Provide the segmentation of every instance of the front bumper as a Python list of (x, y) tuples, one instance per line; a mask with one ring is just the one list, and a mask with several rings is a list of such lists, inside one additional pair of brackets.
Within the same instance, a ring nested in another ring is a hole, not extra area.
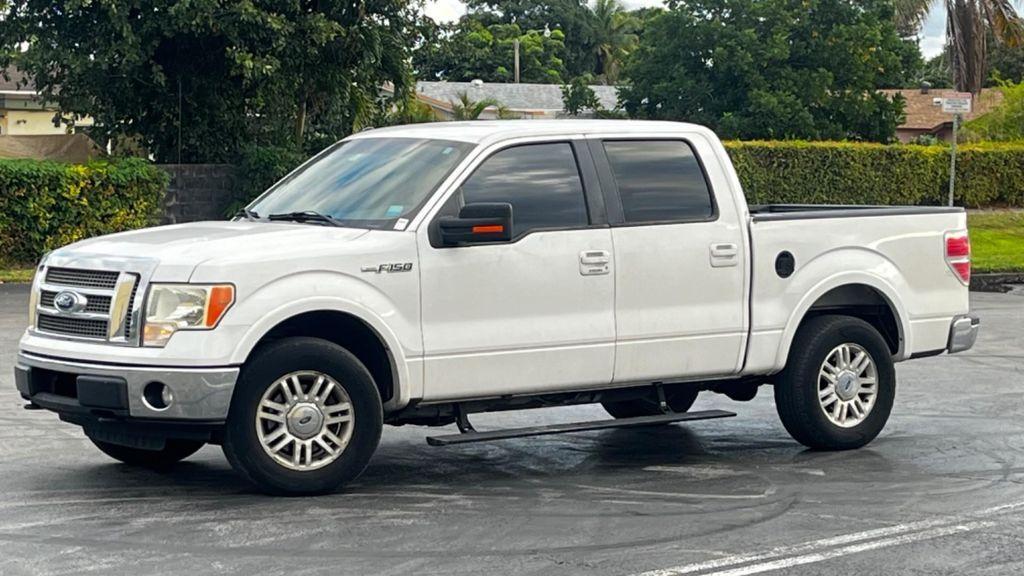
[(974, 315), (963, 315), (953, 319), (950, 328), (947, 349), (948, 353), (955, 353), (967, 350), (972, 348), (977, 338), (978, 332), (980, 328), (980, 318)]
[[(226, 419), (234, 386), (239, 372), (239, 367), (194, 368), (93, 364), (70, 360), (45, 357), (22, 352), (18, 356), (15, 368), (15, 382), (21, 396), (35, 405), (57, 412), (62, 415), (155, 421), (186, 421), (212, 423), (222, 422)], [(155, 409), (143, 400), (143, 390), (150, 382), (161, 382), (173, 391), (174, 401), (164, 409)]]

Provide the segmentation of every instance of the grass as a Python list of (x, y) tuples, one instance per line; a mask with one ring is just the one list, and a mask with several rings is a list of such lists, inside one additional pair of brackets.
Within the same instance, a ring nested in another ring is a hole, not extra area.
[(5, 283), (31, 282), (34, 271), (34, 267), (30, 266), (20, 266), (0, 265), (0, 282)]
[(968, 213), (968, 221), (972, 250), (972, 268), (974, 272), (1024, 272), (1024, 211), (972, 211)]

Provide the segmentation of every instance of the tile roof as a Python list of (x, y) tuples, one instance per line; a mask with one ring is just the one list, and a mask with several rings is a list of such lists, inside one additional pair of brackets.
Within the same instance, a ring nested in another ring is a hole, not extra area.
[[(513, 110), (525, 111), (530, 110), (563, 111), (561, 86), (556, 84), (542, 84), (522, 83), (518, 84), (433, 81), (418, 81), (416, 88), (417, 92), (430, 98), (448, 103), (458, 100), (459, 93), (466, 92), (472, 100), (477, 101), (490, 98)], [(591, 85), (603, 108), (614, 109), (617, 103), (617, 86)]]
[(5, 69), (0, 69), (0, 91), (16, 91), (25, 92), (31, 94), (35, 93), (34, 87), (30, 85), (26, 86), (25, 83), (30, 81), (27, 75), (12, 66)]
[[(952, 123), (952, 115), (942, 112), (941, 105), (934, 102), (936, 98), (940, 99), (952, 95), (958, 91), (951, 89), (931, 89), (926, 93), (922, 93), (920, 89), (889, 89), (880, 91), (891, 98), (897, 93), (902, 95), (905, 100), (905, 110), (906, 120), (899, 128), (910, 129), (932, 130), (946, 123)], [(963, 116), (965, 120), (973, 119), (990, 111), (1002, 102), (1003, 96), (1000, 91), (993, 89), (983, 89), (981, 95), (975, 97), (972, 108), (972, 112)]]

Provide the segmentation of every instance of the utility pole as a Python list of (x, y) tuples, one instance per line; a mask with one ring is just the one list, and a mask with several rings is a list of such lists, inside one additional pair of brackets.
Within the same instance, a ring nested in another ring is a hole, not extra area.
[(520, 83), (520, 42), (518, 38), (513, 40), (514, 52), (514, 81), (516, 84)]

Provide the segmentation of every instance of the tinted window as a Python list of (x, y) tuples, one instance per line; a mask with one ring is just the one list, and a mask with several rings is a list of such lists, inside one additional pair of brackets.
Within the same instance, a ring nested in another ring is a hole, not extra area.
[(618, 187), (626, 222), (650, 222), (707, 219), (714, 213), (709, 189), (700, 166), (691, 148), (687, 143), (679, 141), (606, 141), (603, 145)]
[(518, 146), (500, 151), (484, 161), (461, 187), (462, 200), (464, 204), (480, 202), (507, 202), (513, 205), (513, 235), (518, 236), (533, 229), (575, 227), (588, 225), (588, 218), (581, 179), (571, 145), (566, 142)]

